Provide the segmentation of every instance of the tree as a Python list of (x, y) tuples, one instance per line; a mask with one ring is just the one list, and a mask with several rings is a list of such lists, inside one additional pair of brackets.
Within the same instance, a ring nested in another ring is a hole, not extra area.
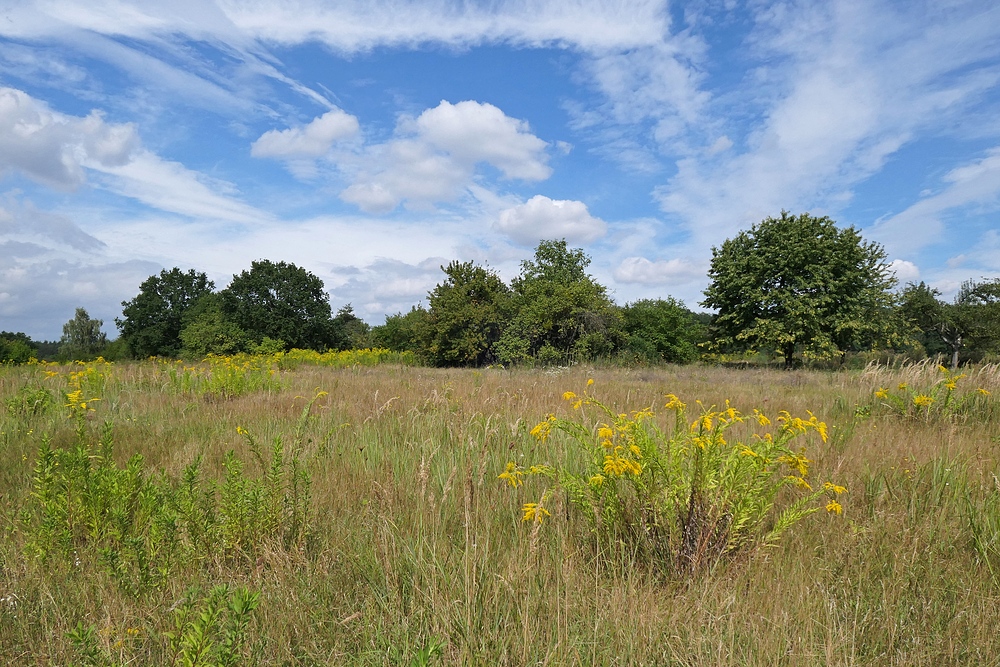
[(0, 334), (0, 364), (5, 364), (18, 365), (27, 363), (31, 358), (37, 358), (38, 352), (37, 345), (32, 341), (28, 335), (20, 332), (12, 332), (2, 331)]
[(407, 314), (398, 313), (387, 317), (384, 324), (371, 328), (371, 338), (375, 346), (401, 352), (410, 351), (422, 358), (426, 356), (427, 342), (430, 337), (430, 315), (426, 309), (419, 305), (413, 307)]
[(569, 249), (565, 240), (541, 241), (536, 249), (534, 259), (522, 261), (520, 275), (512, 281), (512, 287), (515, 315), (497, 346), (502, 361), (515, 361), (533, 356), (547, 362), (571, 357), (590, 358), (610, 354), (624, 339), (619, 311), (607, 295), (607, 289), (598, 283), (586, 272), (591, 260), (581, 248)]
[(950, 356), (952, 369), (958, 368), (961, 352), (965, 350), (983, 353), (996, 351), (1000, 345), (1000, 279), (978, 281), (968, 280), (963, 283), (952, 303), (947, 303), (938, 299), (940, 292), (923, 283), (907, 285), (902, 292), (900, 310), (902, 315), (916, 332), (918, 341), (922, 343), (927, 353), (932, 355), (947, 352)]
[(63, 335), (60, 341), (59, 355), (70, 360), (87, 360), (96, 357), (107, 344), (107, 337), (101, 330), (104, 321), (90, 318), (86, 310), (82, 308), (76, 308), (75, 317), (63, 325)]
[(796, 352), (819, 359), (852, 350), (871, 348), (894, 339), (897, 331), (890, 320), (893, 311), (890, 290), (896, 283), (881, 245), (865, 242), (853, 227), (839, 229), (829, 217), (793, 216), (783, 210), (779, 218), (769, 217), (714, 249), (709, 276), (711, 280), (702, 305), (719, 310), (712, 324), (717, 335), (715, 343), (719, 349), (745, 350), (774, 349), (783, 355), (787, 366), (793, 366)]
[(182, 353), (187, 356), (204, 357), (210, 354), (221, 355), (229, 355), (246, 351), (249, 343), (249, 337), (239, 326), (225, 316), (222, 310), (222, 295), (211, 293), (201, 297), (185, 312), (180, 337), (183, 346)]
[(139, 294), (130, 301), (123, 301), (123, 318), (115, 320), (123, 338), (135, 356), (142, 359), (151, 356), (176, 356), (183, 346), (180, 334), (185, 324), (185, 317), (190, 309), (204, 296), (212, 294), (214, 283), (203, 273), (197, 273), (192, 269), (185, 272), (176, 267), (168, 271), (164, 270), (158, 275), (151, 276), (141, 284)]
[(500, 337), (510, 312), (510, 290), (500, 277), (490, 269), (467, 262), (452, 261), (447, 267), (441, 267), (447, 276), (446, 280), (435, 287), (428, 295), (429, 305), (428, 331), (429, 335), (428, 354), (433, 361), (440, 365), (480, 365), (494, 361), (496, 354), (494, 347)]
[(707, 341), (707, 327), (695, 319), (695, 315), (674, 298), (639, 300), (622, 308), (623, 327), (627, 335), (627, 347), (634, 354), (649, 361), (665, 361), (675, 363), (684, 363), (696, 360), (699, 354), (698, 344)]
[(332, 346), (339, 350), (360, 349), (371, 347), (371, 327), (354, 313), (352, 305), (348, 303), (339, 310), (332, 321)]
[(321, 279), (305, 269), (289, 263), (262, 260), (252, 262), (251, 269), (235, 276), (229, 286), (221, 292), (223, 314), (248, 334), (253, 342), (258, 343), (265, 337), (282, 341), (287, 349), (294, 348), (324, 350), (331, 346), (333, 337), (329, 299)]

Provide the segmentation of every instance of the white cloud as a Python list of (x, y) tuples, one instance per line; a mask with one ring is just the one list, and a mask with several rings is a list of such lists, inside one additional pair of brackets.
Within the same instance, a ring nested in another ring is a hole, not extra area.
[(335, 142), (355, 136), (359, 131), (359, 124), (357, 118), (339, 109), (335, 109), (316, 118), (306, 125), (282, 130), (271, 130), (265, 133), (252, 144), (251, 153), (253, 157), (284, 159), (319, 158), (327, 154)]
[(895, 259), (889, 263), (889, 267), (899, 282), (899, 284), (903, 284), (916, 281), (920, 278), (920, 271), (916, 264), (907, 260)]
[(221, 193), (234, 190), (229, 183), (210, 179), (175, 162), (168, 161), (143, 148), (134, 124), (107, 123), (97, 110), (84, 118), (54, 112), (44, 103), (19, 90), (0, 87), (0, 177), (6, 172), (17, 171), (38, 182), (60, 190), (74, 190), (87, 182), (87, 171), (97, 175), (94, 184), (161, 210), (193, 217), (210, 217), (245, 223), (265, 219), (269, 216), (238, 200)]
[(415, 119), (402, 118), (397, 125), (396, 138), (385, 143), (368, 147), (359, 159), (354, 182), (341, 192), (341, 198), (369, 213), (388, 213), (404, 202), (411, 208), (428, 207), (434, 203), (454, 200), (464, 190), (471, 186), (477, 165), (485, 163), (497, 168), (507, 178), (534, 181), (546, 179), (551, 173), (545, 151), (548, 144), (531, 133), (526, 122), (506, 116), (499, 108), (487, 103), (465, 101), (453, 104), (443, 100), (437, 107), (426, 110)]
[(969, 206), (975, 206), (984, 211), (1000, 210), (1000, 146), (987, 151), (984, 157), (953, 169), (942, 177), (945, 185), (939, 192), (929, 194), (899, 213), (881, 221), (865, 232), (872, 238), (879, 241), (892, 251), (899, 254), (910, 253), (936, 241), (942, 236), (946, 229), (945, 220), (948, 214)]
[(127, 163), (139, 143), (135, 127), (130, 124), (107, 124), (97, 111), (84, 118), (61, 115), (52, 111), (43, 103), (17, 89), (2, 87), (0, 91), (0, 175), (7, 171), (16, 170), (39, 182), (61, 190), (72, 190), (85, 183), (84, 162), (103, 167), (114, 167)]
[(504, 210), (500, 213), (496, 228), (521, 245), (534, 246), (539, 240), (564, 238), (570, 243), (589, 243), (603, 236), (607, 230), (606, 222), (591, 216), (584, 202), (567, 200), (554, 200), (541, 195), (536, 195), (523, 204)]
[(881, 169), (897, 150), (932, 127), (945, 128), (962, 112), (978, 104), (1000, 79), (996, 68), (982, 65), (1000, 54), (997, 30), (975, 10), (929, 12), (927, 5), (885, 5), (878, 3), (833, 2), (756, 5), (748, 57), (754, 67), (748, 71), (745, 84), (704, 105), (705, 117), (689, 137), (694, 142), (700, 130), (723, 131), (742, 151), (681, 151), (676, 174), (655, 192), (663, 211), (676, 217), (690, 230), (700, 249), (718, 243), (740, 228), (784, 209), (834, 213), (852, 198), (854, 187)]
[(707, 269), (690, 260), (677, 258), (668, 260), (651, 261), (643, 257), (628, 257), (623, 260), (614, 272), (614, 279), (622, 283), (636, 283), (650, 285), (660, 285), (670, 283), (684, 283), (704, 278)]

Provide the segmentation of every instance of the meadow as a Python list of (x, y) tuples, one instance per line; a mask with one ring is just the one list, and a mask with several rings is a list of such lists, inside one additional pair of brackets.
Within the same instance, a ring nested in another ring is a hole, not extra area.
[[(698, 365), (637, 368), (439, 369), (414, 366), (404, 357), (371, 353), (211, 359), (203, 363), (146, 362), (0, 367), (0, 655), (4, 664), (23, 665), (940, 665), (1000, 665), (1000, 368), (981, 365), (954, 376), (930, 364), (849, 372), (722, 368)], [(756, 500), (747, 510), (699, 510), (698, 521), (710, 527), (698, 548), (687, 531), (674, 532), (666, 488), (638, 484), (669, 439), (702, 468), (684, 468), (705, 491), (742, 488)], [(586, 511), (586, 493), (621, 493), (597, 519)], [(762, 450), (783, 437), (794, 438), (777, 454)], [(712, 450), (725, 453), (715, 469), (705, 467)]]

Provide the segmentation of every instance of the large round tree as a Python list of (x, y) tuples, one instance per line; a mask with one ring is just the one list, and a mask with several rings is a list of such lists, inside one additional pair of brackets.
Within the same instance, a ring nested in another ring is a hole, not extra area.
[(201, 298), (212, 293), (214, 285), (204, 273), (191, 270), (184, 272), (176, 267), (150, 277), (141, 284), (139, 294), (131, 300), (122, 302), (123, 317), (115, 321), (132, 354), (139, 358), (154, 356), (176, 356), (182, 348), (180, 335), (185, 323), (185, 317), (189, 309)]
[(329, 299), (321, 279), (307, 270), (290, 263), (262, 260), (252, 262), (251, 269), (235, 276), (229, 286), (221, 292), (223, 313), (228, 320), (234, 322), (257, 343), (265, 337), (283, 341), (287, 348), (324, 349), (332, 344), (332, 326)]
[(865, 241), (853, 227), (839, 228), (829, 217), (793, 216), (783, 210), (779, 218), (769, 217), (714, 249), (709, 276), (711, 281), (702, 304), (719, 311), (714, 320), (716, 343), (720, 348), (740, 351), (772, 349), (783, 355), (787, 365), (793, 365), (796, 354), (818, 359), (851, 350), (874, 347), (892, 336), (892, 298), (889, 290), (897, 283), (881, 245)]

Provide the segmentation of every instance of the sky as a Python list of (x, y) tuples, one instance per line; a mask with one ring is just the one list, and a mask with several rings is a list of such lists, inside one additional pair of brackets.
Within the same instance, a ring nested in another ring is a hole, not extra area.
[(0, 4), (0, 329), (53, 340), (81, 306), (115, 338), (114, 320), (145, 278), (175, 266), (206, 272), (220, 290), (257, 259), (296, 263), (324, 280), (334, 311), (347, 304), (373, 325), (426, 299), (448, 262), (474, 260), (511, 279), (541, 239), (563, 238), (592, 257), (591, 272), (618, 303), (671, 296), (700, 311), (713, 247), (782, 210), (828, 216), (884, 247), (900, 284), (923, 280), (950, 298), (964, 280), (1000, 277), (1000, 5), (992, 0), (803, 0), (799, 1), (377, 0), (173, 0), (3, 0)]

